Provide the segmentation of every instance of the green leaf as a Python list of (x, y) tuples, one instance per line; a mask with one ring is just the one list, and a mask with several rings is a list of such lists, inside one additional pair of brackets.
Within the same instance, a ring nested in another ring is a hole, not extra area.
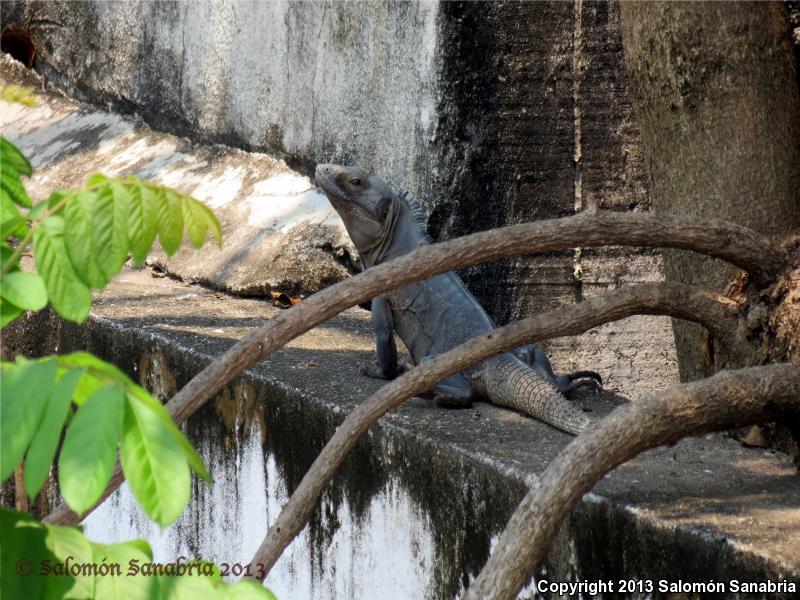
[[(91, 544), (78, 528), (74, 527), (50, 526), (45, 526), (47, 533), (45, 542), (46, 546), (55, 556), (58, 562), (65, 562), (68, 558), (71, 563), (93, 563), (93, 553)], [(94, 598), (95, 580), (94, 575), (73, 575), (69, 577), (51, 575), (45, 577), (45, 598), (72, 599)]]
[(128, 256), (128, 215), (130, 204), (130, 196), (121, 184), (112, 182), (109, 186), (101, 187), (97, 192), (91, 221), (93, 230), (91, 238), (93, 252), (103, 274), (110, 280), (119, 272)]
[(208, 226), (204, 213), (196, 207), (201, 204), (188, 196), (182, 196), (182, 213), (184, 221), (190, 241), (195, 248), (200, 248), (204, 243)]
[(182, 451), (192, 470), (200, 477), (208, 483), (212, 484), (213, 480), (202, 459), (196, 450), (176, 425), (165, 406), (155, 398), (145, 389), (134, 384), (128, 391), (128, 394), (144, 404), (153, 411), (171, 435), (180, 446)]
[(2, 545), (0, 553), (0, 599), (16, 599), (41, 598), (46, 578), (37, 576), (20, 576), (17, 569), (31, 567), (31, 573), (38, 572), (38, 566), (44, 559), (55, 560), (54, 556), (48, 550), (45, 545), (46, 529), (28, 514), (0, 508), (0, 531), (2, 531)]
[(0, 328), (4, 327), (16, 319), (25, 312), (24, 310), (12, 304), (1, 298), (0, 299)]
[[(211, 563), (197, 560), (193, 561), (183, 561), (182, 564), (186, 565), (187, 573), (181, 576), (166, 576), (158, 578), (159, 586), (158, 600), (192, 600), (199, 598), (212, 600), (220, 598), (221, 577), (219, 577), (219, 569)], [(203, 565), (213, 569), (215, 575), (203, 575), (207, 570), (201, 570)], [(191, 564), (192, 571), (190, 575), (187, 571)]]
[(222, 600), (277, 600), (274, 594), (267, 588), (257, 582), (248, 580), (244, 580), (236, 583), (223, 585), (220, 589), (223, 593)]
[(125, 405), (125, 421), (121, 451), (122, 466), (134, 496), (148, 516), (162, 526), (169, 524), (175, 521), (188, 503), (190, 492), (190, 472), (185, 458), (179, 445), (167, 430), (156, 414), (149, 408), (136, 400), (129, 397)]
[(39, 310), (43, 308), (47, 305), (47, 293), (44, 283), (39, 275), (35, 273), (19, 271), (5, 274), (2, 278), (0, 289), (0, 296), (12, 304), (26, 310)]
[(117, 549), (130, 555), (138, 554), (143, 556), (152, 562), (153, 556), (152, 549), (147, 541), (143, 539), (135, 539), (113, 545), (113, 549)]
[(81, 377), (72, 397), (72, 402), (78, 406), (82, 406), (89, 397), (98, 390), (108, 384), (106, 380), (100, 379), (90, 372), (86, 371)]
[(103, 289), (109, 280), (101, 268), (96, 256), (92, 241), (95, 231), (92, 221), (92, 216), (95, 210), (97, 193), (85, 191), (78, 194), (65, 205), (63, 214), (64, 222), (64, 243), (71, 262), (75, 271), (86, 286)]
[(18, 173), (11, 164), (4, 161), (0, 163), (0, 188), (4, 189), (9, 195), (13, 202), (26, 208), (31, 208), (32, 204), (30, 199), (21, 181)]
[(105, 559), (107, 564), (120, 563), (122, 577), (102, 576), (95, 577), (95, 598), (105, 600), (151, 600), (156, 597), (158, 584), (157, 577), (144, 575), (139, 572), (129, 570), (134, 567), (141, 569), (141, 565), (152, 563), (152, 552), (148, 544), (141, 539), (128, 542), (108, 545), (100, 544), (93, 544), (94, 563), (100, 563)]
[(24, 237), (28, 230), (25, 217), (22, 216), (17, 207), (6, 190), (0, 187), (0, 236), (4, 239), (8, 236)]
[(85, 187), (90, 188), (98, 187), (106, 185), (109, 181), (109, 178), (100, 172), (96, 172), (91, 174), (87, 180)]
[(223, 239), (221, 226), (217, 218), (211, 209), (203, 203), (195, 200), (195, 210), (203, 214), (205, 218), (207, 226), (211, 231), (219, 247), (222, 247)]
[(221, 227), (214, 213), (203, 203), (189, 196), (182, 196), (183, 215), (184, 219), (191, 243), (197, 248), (201, 247), (205, 240), (207, 230), (210, 229), (220, 247), (222, 243), (222, 234)]
[[(185, 457), (193, 471), (210, 484), (212, 479), (202, 459), (174, 422), (165, 406), (145, 389), (135, 383), (123, 372), (114, 365), (104, 361), (89, 353), (79, 351), (57, 357), (60, 366), (70, 368), (85, 367), (101, 375), (105, 379), (117, 382), (124, 386), (128, 395), (132, 400), (141, 402), (156, 415), (164, 427), (180, 446)], [(73, 402), (80, 405), (87, 394), (106, 384), (91, 373), (86, 373), (81, 380), (73, 397)]]
[(51, 304), (62, 317), (79, 323), (85, 320), (89, 313), (91, 302), (91, 294), (89, 288), (84, 284), (76, 273), (68, 257), (64, 242), (62, 217), (53, 215), (46, 218), (34, 232), (34, 251), (37, 270), (43, 278)]
[(29, 161), (19, 149), (5, 137), (0, 136), (0, 157), (3, 162), (7, 162), (20, 174), (28, 176), (32, 175), (32, 167)]
[(56, 372), (57, 364), (55, 360), (49, 359), (42, 361), (34, 361), (19, 365), (4, 365), (0, 379), (0, 438), (0, 482), (8, 477), (22, 458), (26, 449), (34, 434), (47, 400)]
[[(65, 205), (69, 203), (68, 197), (80, 193), (81, 190), (74, 191), (58, 189), (53, 191), (46, 202), (46, 208), (53, 210), (57, 209), (54, 214), (60, 214)], [(40, 211), (44, 209), (45, 202), (36, 205), (34, 209)], [(30, 218), (34, 218), (32, 214)]]
[(131, 250), (134, 260), (138, 265), (143, 262), (151, 248), (158, 232), (156, 217), (158, 206), (157, 193), (145, 185), (131, 185), (129, 188), (132, 202), (129, 217), (129, 235)]
[(168, 256), (172, 256), (180, 245), (182, 238), (183, 228), (182, 205), (181, 198), (171, 190), (160, 189), (156, 192), (157, 202), (157, 212), (159, 235), (159, 239), (162, 247)]
[(57, 446), (74, 390), (84, 371), (75, 369), (65, 372), (51, 389), (47, 402), (25, 458), (24, 482), (26, 491), (31, 499), (36, 496), (48, 475), (55, 455)]
[(59, 461), (59, 484), (64, 499), (73, 510), (80, 514), (93, 506), (107, 486), (113, 469), (122, 426), (124, 409), (124, 397), (121, 387), (109, 384), (93, 393), (78, 410), (67, 430)]
[(90, 353), (82, 351), (78, 351), (67, 354), (57, 356), (59, 365), (70, 368), (85, 367), (93, 370), (101, 374), (106, 378), (119, 383), (124, 386), (133, 385), (129, 377), (115, 365), (105, 361)]
[[(27, 217), (28, 220), (33, 220), (37, 218), (48, 206), (48, 201), (44, 200), (34, 205), (32, 209), (28, 212)], [(58, 192), (53, 192), (54, 194)]]

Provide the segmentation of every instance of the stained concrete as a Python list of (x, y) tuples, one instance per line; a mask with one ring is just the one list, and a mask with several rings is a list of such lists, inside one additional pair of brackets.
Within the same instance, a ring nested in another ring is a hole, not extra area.
[[(360, 443), (326, 491), (319, 511), (269, 581), (286, 597), (351, 598), (398, 596), (407, 592), (414, 597), (451, 598), (476, 574), (526, 486), (571, 438), (523, 415), (482, 403), (463, 410), (443, 410), (422, 399), (414, 399), (383, 418)], [(775, 452), (745, 448), (729, 438), (716, 436), (685, 440), (675, 446), (651, 451), (612, 472), (579, 503), (561, 532), (538, 575), (552, 581), (632, 578), (677, 581), (730, 581), (800, 581), (800, 481), (789, 458)], [(197, 482), (189, 512), (163, 535), (154, 530), (136, 511), (128, 493), (116, 494), (110, 507), (89, 520), (89, 534), (106, 539), (143, 534), (154, 542), (159, 557), (188, 552), (230, 561), (247, 559), (284, 500), (343, 417), (381, 383), (358, 375), (358, 365), (373, 358), (368, 312), (355, 308), (300, 337), (237, 380), (188, 422), (187, 432), (212, 466), (217, 484), (210, 489)], [(86, 348), (112, 361), (166, 397), (237, 340), (278, 312), (262, 300), (237, 298), (165, 278), (146, 270), (123, 272), (96, 301), (89, 321), (81, 328), (44, 314), (30, 317), (3, 334), (6, 350), (36, 353)], [(584, 396), (578, 402), (600, 416), (621, 399)]]
[[(356, 269), (357, 256), (339, 216), (308, 178), (288, 168), (285, 162), (261, 153), (251, 153), (219, 145), (200, 145), (174, 135), (156, 132), (139, 119), (75, 102), (50, 90), (41, 93), (36, 107), (3, 103), (0, 113), (0, 129), (31, 159), (35, 175), (25, 183), (32, 198), (44, 199), (56, 188), (82, 187), (89, 176), (96, 171), (115, 177), (134, 175), (167, 185), (206, 202), (220, 219), (225, 243), (220, 249), (210, 240), (200, 252), (182, 249), (170, 259), (158, 248), (149, 258), (149, 262), (188, 281), (198, 282), (241, 295), (269, 296), (273, 290), (297, 296), (308, 295), (345, 278)], [(40, 90), (44, 81), (4, 55), (0, 59), (0, 85), (20, 82)]]
[[(86, 102), (136, 114), (152, 127), (203, 142), (268, 153), (284, 160), (301, 174), (310, 175), (318, 162), (356, 163), (418, 197), (428, 213), (428, 228), (434, 239), (447, 239), (502, 225), (568, 215), (596, 206), (607, 210), (642, 211), (650, 208), (640, 142), (628, 93), (617, 2), (242, 2), (48, 2), (21, 0), (4, 4), (4, 19), (24, 24), (35, 10), (31, 30), (38, 49), (35, 68), (53, 85)], [(461, 273), (470, 289), (498, 322), (503, 323), (623, 285), (662, 278), (660, 254), (648, 251), (607, 249), (518, 258), (480, 266)], [(559, 362), (602, 371), (612, 388), (629, 395), (675, 383), (678, 374), (670, 321), (638, 320), (606, 327), (600, 335), (569, 339), (547, 345), (547, 351)], [(268, 265), (271, 274), (256, 272), (234, 255), (225, 263), (191, 264), (191, 259), (174, 261), (171, 271), (242, 293), (262, 293), (274, 285), (295, 290), (323, 285), (344, 275), (331, 261), (308, 283), (279, 275), (295, 258)], [(313, 228), (310, 259), (319, 261), (325, 253), (350, 271), (353, 263), (329, 235), (319, 237)]]

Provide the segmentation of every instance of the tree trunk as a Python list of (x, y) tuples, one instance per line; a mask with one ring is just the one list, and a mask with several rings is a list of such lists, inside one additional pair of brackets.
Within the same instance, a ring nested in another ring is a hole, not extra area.
[[(621, 16), (625, 59), (629, 72), (630, 88), (642, 137), (650, 181), (653, 208), (655, 212), (729, 220), (772, 236), (800, 230), (800, 100), (788, 19), (783, 3), (725, 3), (641, 2), (623, 2)], [(727, 283), (733, 280), (737, 270), (714, 259), (680, 251), (665, 251), (665, 278), (724, 292)], [(712, 368), (704, 357), (699, 325), (673, 321), (682, 380), (692, 380), (710, 374)]]

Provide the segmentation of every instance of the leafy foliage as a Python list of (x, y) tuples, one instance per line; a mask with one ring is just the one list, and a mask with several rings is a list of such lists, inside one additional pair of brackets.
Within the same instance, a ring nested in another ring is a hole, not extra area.
[(27, 514), (0, 508), (0, 527), (5, 537), (0, 566), (3, 576), (0, 580), (0, 596), (7, 598), (79, 599), (92, 598), (107, 600), (156, 600), (200, 598), (212, 600), (277, 600), (269, 590), (251, 580), (232, 584), (223, 584), (218, 567), (210, 563), (182, 560), (164, 564), (154, 563), (151, 547), (143, 539), (115, 544), (100, 544), (89, 541), (78, 527), (42, 525)]
[[(42, 289), (57, 312), (67, 319), (80, 323), (87, 317), (91, 301), (91, 289), (103, 289), (120, 270), (130, 253), (137, 264), (143, 262), (157, 235), (166, 253), (171, 256), (180, 246), (185, 230), (191, 245), (201, 247), (209, 232), (221, 243), (221, 227), (213, 213), (202, 203), (175, 190), (130, 177), (122, 179), (96, 174), (90, 177), (85, 189), (56, 191), (44, 202), (34, 207), (21, 182), (21, 177), (32, 174), (30, 163), (12, 143), (2, 137), (0, 200), (3, 234), (23, 238), (14, 252), (5, 237), (1, 243), (5, 252), (2, 268), (4, 288), (7, 276), (18, 270), (20, 256), (32, 238), (38, 275), (30, 274), (25, 277), (29, 286), (38, 286), (34, 306), (20, 306), (18, 296), (3, 294), (1, 327), (25, 311), (41, 308)], [(25, 217), (19, 209), (31, 209)]]
[[(39, 493), (55, 460), (61, 431), (66, 427), (58, 462), (59, 486), (66, 503), (78, 513), (86, 512), (100, 499), (109, 482), (118, 454), (134, 495), (148, 516), (162, 526), (175, 521), (190, 500), (191, 470), (210, 483), (212, 479), (199, 455), (174, 423), (165, 407), (116, 367), (84, 351), (63, 355), (0, 363), (0, 480), (7, 478), (23, 460), (25, 490), (32, 499)], [(185, 231), (194, 247), (202, 246), (209, 231), (221, 244), (221, 225), (204, 204), (175, 190), (130, 177), (121, 180), (93, 174), (84, 189), (55, 191), (47, 200), (34, 204), (25, 189), (21, 178), (33, 174), (30, 162), (10, 141), (0, 137), (0, 326), (5, 326), (27, 310), (39, 310), (49, 303), (63, 317), (80, 323), (88, 316), (92, 289), (102, 289), (119, 271), (130, 254), (140, 264), (158, 237), (169, 256), (179, 248)], [(151, 576), (117, 577), (81, 571), (70, 576), (38, 576), (42, 564), (63, 564), (67, 560), (96, 567), (118, 562), (125, 573), (129, 562), (152, 563), (152, 552), (144, 541), (107, 545), (90, 543), (78, 528), (45, 526), (23, 513), (0, 509), (3, 550), (0, 560), (0, 593), (1, 597), (84, 598), (275, 598), (268, 590), (250, 581), (222, 586), (218, 569), (209, 563), (210, 576)], [(36, 272), (22, 271), (19, 260), (32, 243)], [(0, 96), (28, 103), (28, 91), (3, 87)], [(33, 576), (17, 576), (20, 558), (30, 561), (36, 570)]]
[(120, 443), (123, 469), (134, 495), (149, 517), (161, 525), (169, 524), (178, 517), (188, 502), (190, 489), (189, 467), (209, 483), (211, 478), (200, 457), (175, 425), (162, 404), (115, 367), (84, 351), (36, 360), (19, 359), (16, 363), (2, 363), (0, 410), (3, 414), (0, 444), (0, 479), (6, 479), (24, 455), (26, 466), (25, 488), (31, 499), (38, 493), (55, 455), (57, 437), (47, 434), (60, 431), (70, 413), (68, 409), (70, 401), (79, 406), (67, 429), (59, 460), (59, 481), (64, 498), (73, 510), (81, 514), (97, 502), (108, 484)]

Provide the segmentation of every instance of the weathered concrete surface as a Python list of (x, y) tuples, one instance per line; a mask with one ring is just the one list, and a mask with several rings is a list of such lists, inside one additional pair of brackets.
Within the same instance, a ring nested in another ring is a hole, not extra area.
[[(321, 509), (268, 581), (283, 598), (452, 597), (477, 573), (530, 478), (541, 471), (571, 437), (519, 414), (479, 402), (473, 409), (444, 411), (419, 398), (387, 415), (358, 446), (324, 496)], [(708, 436), (649, 452), (611, 473), (577, 507), (560, 534), (538, 576), (553, 581), (644, 579), (705, 582), (800, 580), (800, 481), (790, 460), (781, 454), (744, 448), (723, 436)], [(197, 483), (188, 513), (161, 535), (137, 514), (125, 490), (88, 522), (88, 534), (105, 540), (144, 535), (155, 543), (157, 556), (170, 559), (181, 553), (230, 562), (247, 561), (279, 507), (345, 414), (381, 384), (357, 374), (358, 365), (373, 356), (368, 312), (353, 308), (289, 344), (235, 382), (189, 422), (187, 432), (212, 466), (216, 483), (212, 489)], [(141, 271), (126, 271), (98, 296), (91, 319), (81, 328), (46, 315), (33, 316), (4, 333), (5, 348), (30, 353), (86, 348), (116, 363), (165, 398), (186, 383), (193, 374), (276, 311), (262, 300), (238, 299)], [(579, 400), (601, 414), (612, 406), (608, 398)]]
[[(418, 197), (429, 211), (429, 230), (435, 239), (446, 239), (501, 225), (562, 216), (596, 205), (608, 210), (650, 210), (638, 133), (628, 95), (616, 2), (263, 2), (86, 2), (65, 4), (24, 0), (3, 5), (9, 22), (26, 22), (35, 3), (36, 16), (49, 22), (31, 27), (38, 42), (37, 69), (50, 81), (79, 98), (137, 113), (156, 128), (201, 140), (269, 152), (308, 174), (317, 162), (357, 163)], [(616, 286), (661, 278), (660, 254), (625, 249), (562, 253), (497, 262), (463, 272), (466, 283), (496, 320), (503, 323)], [(610, 326), (602, 336), (562, 341), (547, 348), (557, 361), (601, 370), (613, 387), (629, 394), (664, 387), (678, 379), (671, 327), (667, 319)], [(647, 376), (631, 386), (631, 360), (646, 367)], [(206, 271), (175, 263), (174, 269), (196, 276)], [(311, 243), (327, 253), (328, 241)]]
[[(99, 171), (110, 176), (126, 176), (132, 174), (168, 185), (208, 203), (223, 222), (224, 248), (220, 249), (210, 242), (200, 251), (182, 249), (169, 260), (160, 249), (151, 256), (149, 261), (186, 280), (199, 282), (242, 295), (268, 295), (273, 289), (296, 295), (313, 293), (348, 276), (353, 270), (355, 251), (337, 214), (307, 178), (288, 168), (285, 163), (261, 153), (249, 153), (229, 147), (192, 144), (189, 140), (151, 130), (142, 120), (74, 102), (52, 91), (44, 91), (36, 108), (0, 102), (0, 130), (31, 159), (35, 171), (27, 186), (32, 198), (44, 199), (56, 188), (81, 187), (91, 173)], [(41, 79), (4, 55), (0, 59), (0, 85), (18, 82), (41, 89)]]
[[(4, 7), (8, 21), (24, 21), (32, 9), (39, 19), (52, 19), (50, 27), (33, 27), (41, 59), (36, 67), (50, 80), (73, 90), (91, 101), (111, 102), (140, 112), (159, 128), (295, 157), (302, 163), (332, 154), (341, 158), (359, 153), (372, 156), (373, 163), (396, 175), (418, 160), (423, 169), (427, 151), (415, 141), (436, 135), (436, 33), (439, 8), (437, 2), (395, 3), (367, 3), (233, 2), (192, 2), (182, 3), (134, 1), (125, 3), (79, 2), (67, 7), (56, 2), (8, 4)], [(62, 43), (66, 33), (75, 43)]]
[[(210, 242), (200, 252), (185, 248), (168, 260), (157, 250), (149, 260), (180, 278), (240, 294), (268, 296), (274, 289), (297, 296), (312, 293), (347, 276), (353, 269), (357, 256), (339, 218), (324, 197), (313, 189), (308, 179), (267, 155), (247, 152), (219, 145), (209, 146), (154, 131), (139, 120), (71, 101), (52, 91), (44, 91), (37, 108), (6, 105), (0, 110), (0, 130), (32, 158), (35, 170), (29, 186), (32, 196), (44, 199), (53, 189), (82, 185), (90, 173), (100, 171), (108, 175), (136, 174), (174, 187), (209, 203), (222, 219), (225, 242), (221, 250)], [(603, 326), (589, 336), (553, 341), (547, 350), (563, 370), (591, 368), (603, 374), (607, 389), (631, 396), (671, 385), (677, 374), (669, 320), (637, 318)], [(508, 316), (520, 316), (575, 301), (571, 256), (520, 258), (487, 267), (488, 284), (481, 301), (491, 308), (501, 301), (509, 306)], [(612, 251), (584, 253), (581, 263), (584, 270), (582, 295), (590, 296), (612, 287), (660, 278), (652, 266), (658, 262), (657, 255)], [(43, 84), (41, 78), (3, 57), (0, 82), (23, 81), (39, 89)], [(494, 280), (491, 269), (505, 269), (520, 282)], [(511, 299), (504, 297), (512, 287)]]

